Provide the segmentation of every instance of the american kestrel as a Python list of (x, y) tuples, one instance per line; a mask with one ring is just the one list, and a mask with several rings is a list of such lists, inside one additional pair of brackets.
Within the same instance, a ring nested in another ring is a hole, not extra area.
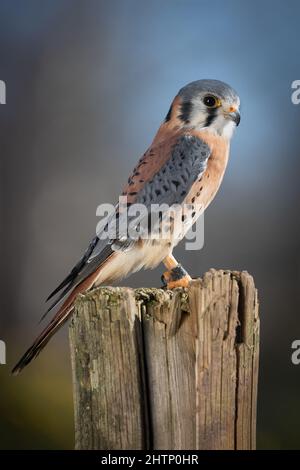
[[(18, 374), (32, 359), (37, 356), (52, 336), (66, 321), (72, 313), (75, 296), (96, 286), (109, 284), (143, 268), (153, 268), (162, 262), (168, 270), (162, 276), (168, 288), (187, 286), (191, 278), (173, 256), (172, 251), (216, 195), (225, 171), (229, 154), (230, 141), (234, 130), (240, 121), (239, 107), (240, 103), (238, 95), (229, 85), (217, 80), (200, 80), (190, 83), (181, 89), (174, 99), (166, 116), (149, 148), (142, 157), (134, 169), (122, 194), (127, 202), (123, 208), (117, 206), (115, 220), (109, 220), (104, 229), (110, 234), (109, 228), (114, 224), (119, 224), (115, 237), (102, 237), (100, 233), (93, 239), (83, 256), (65, 279), (52, 293), (47, 300), (61, 292), (49, 311), (65, 298), (54, 317), (13, 369), (13, 373)], [(167, 237), (152, 236), (151, 227), (149, 237), (129, 237), (128, 232), (120, 234), (120, 227), (123, 222), (129, 211), (136, 204), (142, 204), (150, 215), (153, 205), (164, 205), (168, 208), (175, 207), (171, 217), (164, 217), (171, 212), (167, 209), (160, 215), (158, 226), (160, 235), (168, 223)]]

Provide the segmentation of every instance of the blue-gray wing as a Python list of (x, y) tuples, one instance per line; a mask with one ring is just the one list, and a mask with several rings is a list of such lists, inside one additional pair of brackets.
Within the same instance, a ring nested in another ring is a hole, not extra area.
[[(148, 217), (151, 212), (151, 205), (164, 205), (169, 206), (182, 203), (192, 186), (201, 176), (205, 170), (211, 153), (209, 146), (199, 138), (193, 135), (187, 134), (180, 136), (170, 150), (170, 156), (152, 178), (147, 181), (136, 195), (134, 204), (143, 204), (148, 212)], [(84, 279), (114, 252), (133, 249), (137, 239), (130, 238), (126, 231), (135, 216), (129, 214), (130, 206), (127, 211), (119, 212), (117, 217), (112, 218), (104, 228), (106, 234), (114, 233), (114, 236), (106, 238), (100, 232), (92, 241), (84, 255), (66, 278), (49, 297), (50, 298), (65, 287), (56, 302), (57, 302), (72, 288)], [(155, 156), (155, 148), (152, 152)]]
[[(160, 206), (160, 213), (176, 204), (181, 204), (194, 183), (201, 177), (206, 168), (208, 159), (211, 152), (209, 146), (203, 141), (197, 137), (189, 134), (186, 134), (179, 137), (174, 145), (170, 148), (170, 155), (165, 163), (143, 186), (137, 193), (132, 204), (124, 211), (111, 221), (108, 231), (111, 229), (112, 236), (110, 238), (111, 245), (114, 251), (128, 251), (133, 247), (139, 237), (143, 237), (143, 230), (148, 231), (148, 221), (155, 210)], [(89, 261), (93, 260), (101, 253), (102, 247), (100, 243), (92, 252)], [(140, 204), (144, 209), (145, 215), (140, 217), (136, 217), (136, 213)], [(138, 227), (134, 226), (134, 220), (138, 220)], [(132, 237), (136, 227), (136, 236)], [(151, 149), (154, 156), (155, 154), (155, 149)], [(130, 227), (130, 233), (127, 232)]]
[(145, 204), (149, 209), (152, 204), (166, 204), (170, 205), (183, 203), (182, 202), (196, 180), (202, 175), (206, 168), (208, 159), (211, 152), (209, 147), (204, 141), (197, 137), (189, 134), (179, 136), (178, 140), (171, 150), (170, 157), (162, 167), (153, 177), (149, 182), (148, 180), (137, 195), (135, 202)]
[[(181, 204), (195, 182), (201, 177), (207, 166), (207, 162), (211, 152), (209, 147), (205, 142), (193, 135), (188, 134), (180, 136), (175, 144), (171, 149), (170, 156), (166, 162), (152, 178), (146, 182), (142, 188), (137, 194), (134, 203), (135, 209), (139, 203), (144, 207), (146, 213), (144, 217), (138, 218), (138, 229), (135, 238), (129, 237), (134, 231), (133, 221), (136, 216), (131, 214), (133, 207), (130, 207), (125, 213), (121, 215), (118, 221), (118, 228), (121, 235), (115, 239), (112, 245), (114, 250), (130, 250), (140, 235), (143, 239), (143, 229), (147, 234), (149, 229), (148, 221), (155, 218), (154, 212), (159, 210), (161, 217), (171, 206)], [(124, 228), (130, 226), (131, 232), (127, 237)], [(93, 258), (96, 254), (97, 248), (90, 257)]]

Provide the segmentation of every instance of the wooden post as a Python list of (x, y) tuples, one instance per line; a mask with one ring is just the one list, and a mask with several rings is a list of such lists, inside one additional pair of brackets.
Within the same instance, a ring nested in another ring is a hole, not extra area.
[(194, 280), (188, 289), (177, 289), (173, 291), (164, 291), (160, 289), (98, 288), (78, 298), (70, 329), (70, 337), (75, 413), (75, 444), (77, 449), (163, 449), (177, 450), (184, 449), (255, 449), (256, 431), (256, 414), (259, 344), (259, 326), (257, 294), (252, 277), (246, 272), (236, 272), (211, 270), (201, 279)]

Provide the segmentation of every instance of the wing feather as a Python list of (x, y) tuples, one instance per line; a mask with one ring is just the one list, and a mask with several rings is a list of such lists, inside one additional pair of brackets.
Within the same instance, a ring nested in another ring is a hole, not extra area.
[[(186, 195), (194, 183), (206, 169), (208, 159), (211, 153), (209, 146), (201, 139), (189, 133), (181, 133), (150, 147), (134, 170), (123, 193), (127, 198), (129, 208), (133, 203), (142, 204), (146, 207), (149, 215), (152, 204), (165, 204), (169, 206), (182, 203)], [(134, 246), (137, 240), (124, 235), (123, 227), (128, 226), (135, 217), (128, 215), (128, 209), (120, 213), (117, 222), (117, 237), (103, 240), (100, 233), (93, 239), (83, 256), (63, 281), (50, 295), (47, 300), (51, 298), (64, 288), (60, 295), (50, 307), (44, 316), (63, 299), (66, 294), (88, 276), (114, 251), (128, 251)], [(116, 218), (109, 221), (107, 232), (115, 233)]]

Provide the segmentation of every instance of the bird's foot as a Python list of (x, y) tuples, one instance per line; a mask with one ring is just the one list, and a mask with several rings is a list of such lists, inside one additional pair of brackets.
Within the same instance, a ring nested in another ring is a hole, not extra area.
[(161, 279), (163, 283), (163, 287), (169, 289), (173, 289), (177, 287), (188, 287), (188, 286), (192, 279), (185, 269), (179, 264), (178, 265), (170, 270), (165, 272), (161, 277)]

